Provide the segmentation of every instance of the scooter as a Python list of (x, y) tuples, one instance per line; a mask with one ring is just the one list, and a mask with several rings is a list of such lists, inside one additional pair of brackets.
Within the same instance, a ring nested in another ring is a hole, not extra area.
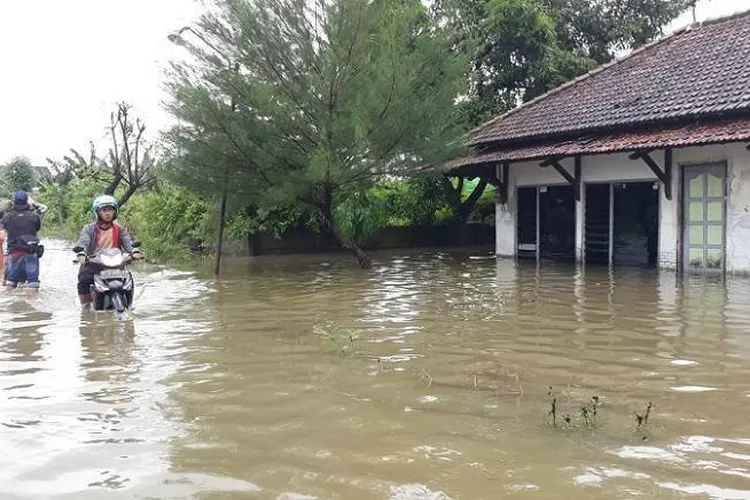
[[(132, 308), (134, 293), (134, 283), (132, 274), (124, 267), (132, 261), (131, 255), (117, 248), (107, 248), (95, 255), (86, 257), (87, 262), (98, 265), (101, 269), (94, 276), (94, 282), (90, 289), (94, 311), (115, 311), (121, 315)], [(72, 249), (78, 254), (84, 254), (84, 249), (78, 246)], [(134, 247), (140, 246), (139, 242), (135, 242)]]

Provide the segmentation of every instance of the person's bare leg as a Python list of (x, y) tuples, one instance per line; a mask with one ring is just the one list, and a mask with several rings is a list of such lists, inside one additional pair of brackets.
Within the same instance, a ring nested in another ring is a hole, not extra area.
[(89, 307), (92, 302), (90, 294), (79, 294), (79, 300), (81, 304), (84, 308)]

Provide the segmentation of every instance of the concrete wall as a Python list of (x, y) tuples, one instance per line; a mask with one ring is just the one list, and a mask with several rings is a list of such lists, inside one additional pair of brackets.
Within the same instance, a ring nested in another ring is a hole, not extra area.
[[(367, 250), (375, 250), (384, 249), (476, 246), (491, 247), (495, 232), (491, 225), (480, 223), (458, 223), (433, 226), (385, 227), (378, 230), (363, 247)], [(230, 255), (297, 254), (343, 251), (339, 243), (330, 232), (319, 233), (305, 226), (289, 228), (279, 239), (268, 233), (260, 233), (249, 237), (247, 242), (225, 242), (225, 252)]]
[[(666, 200), (660, 183), (659, 264), (661, 268), (672, 268), (676, 266), (681, 243), (679, 237), (680, 230), (681, 166), (723, 161), (727, 163), (727, 246), (726, 259), (728, 272), (750, 272), (750, 153), (743, 143), (726, 145), (686, 148), (673, 150), (672, 200)], [(514, 257), (516, 253), (516, 211), (516, 188), (521, 186), (562, 185), (567, 184), (553, 167), (540, 168), (537, 162), (511, 164), (509, 176), (509, 200), (507, 205), (496, 207), (496, 255), (506, 257)], [(642, 160), (629, 160), (626, 154), (606, 155), (582, 157), (582, 183), (622, 181), (659, 180)], [(576, 254), (580, 261), (583, 257), (585, 186), (582, 190), (581, 202), (576, 204)], [(561, 165), (573, 174), (573, 158), (561, 160)], [(662, 150), (650, 155), (661, 167), (664, 159)]]

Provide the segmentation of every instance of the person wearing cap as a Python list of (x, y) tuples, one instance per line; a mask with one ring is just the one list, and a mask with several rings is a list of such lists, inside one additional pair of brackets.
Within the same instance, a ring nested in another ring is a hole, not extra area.
[[(7, 280), (8, 274), (8, 261), (6, 258), (6, 249), (4, 247), (6, 236), (4, 230), (0, 229), (0, 268), (3, 269), (3, 282)], [(34, 200), (30, 197), (28, 197), (28, 204), (29, 210), (33, 210), (37, 212), (42, 219), (48, 208), (47, 206)], [(0, 219), (1, 221), (4, 214), (12, 212), (14, 209), (14, 201), (10, 198), (5, 198), (0, 201)]]
[(5, 230), (8, 252), (7, 277), (4, 284), (9, 288), (16, 288), (20, 282), (26, 281), (28, 288), (39, 289), (39, 258), (42, 248), (39, 242), (38, 233), (41, 227), (41, 219), (38, 213), (29, 207), (28, 196), (24, 191), (19, 191), (14, 194), (13, 201), (13, 210), (5, 213), (0, 221), (0, 229)]

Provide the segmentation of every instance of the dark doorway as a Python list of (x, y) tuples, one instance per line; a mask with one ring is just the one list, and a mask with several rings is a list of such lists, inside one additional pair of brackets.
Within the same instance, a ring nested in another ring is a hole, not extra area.
[(593, 184), (586, 185), (585, 236), (585, 260), (587, 264), (597, 264), (647, 268), (656, 266), (658, 262), (658, 241), (659, 195), (658, 185), (651, 181), (637, 182)]
[(539, 214), (540, 228), (539, 233), (541, 258), (547, 258), (555, 260), (575, 260), (575, 200), (572, 186), (567, 185), (563, 186), (548, 186), (539, 188)]
[(614, 225), (613, 264), (620, 266), (645, 267), (653, 267), (657, 265), (658, 243), (659, 197), (658, 185), (653, 182), (629, 182), (614, 184), (613, 190), (614, 196)]
[(517, 191), (517, 254), (518, 258), (524, 259), (528, 258), (533, 259), (537, 259), (537, 187), (520, 187)]
[(584, 248), (585, 262), (591, 264), (606, 265), (610, 263), (609, 257), (610, 253), (610, 198), (611, 184), (587, 184), (585, 192), (585, 219)]

